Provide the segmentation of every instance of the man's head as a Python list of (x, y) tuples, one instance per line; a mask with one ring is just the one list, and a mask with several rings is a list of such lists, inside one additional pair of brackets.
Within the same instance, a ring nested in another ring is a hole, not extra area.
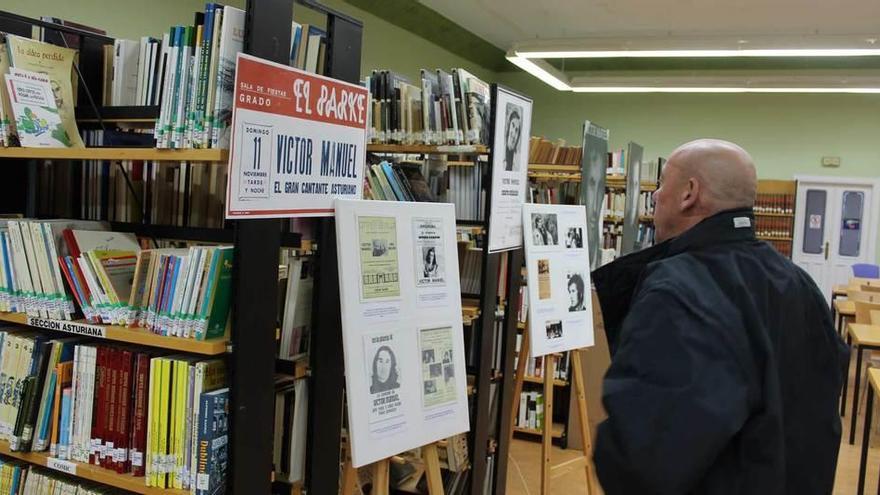
[(752, 158), (744, 149), (731, 142), (713, 139), (699, 139), (682, 145), (672, 152), (662, 172), (658, 189), (654, 194), (656, 237), (659, 242), (678, 236), (706, 218), (724, 210), (754, 206), (757, 180), (755, 166)]

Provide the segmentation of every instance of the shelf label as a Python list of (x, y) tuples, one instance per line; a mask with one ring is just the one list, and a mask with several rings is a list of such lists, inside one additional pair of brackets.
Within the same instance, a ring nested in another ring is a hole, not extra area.
[(65, 321), (41, 318), (28, 316), (27, 324), (33, 327), (64, 332), (98, 338), (106, 338), (105, 328), (97, 325), (92, 325), (69, 321)]
[(77, 465), (73, 462), (59, 459), (48, 456), (46, 465), (48, 468), (66, 473), (70, 475), (77, 475)]
[(367, 120), (369, 100), (367, 88), (245, 55), (239, 54), (237, 60), (227, 195), (226, 218), (277, 218), (333, 215), (335, 199), (360, 199), (363, 193), (366, 153)]

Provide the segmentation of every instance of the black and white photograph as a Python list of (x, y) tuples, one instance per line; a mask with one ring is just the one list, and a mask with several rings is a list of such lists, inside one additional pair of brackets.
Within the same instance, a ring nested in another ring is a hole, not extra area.
[(585, 282), (586, 278), (583, 274), (575, 272), (569, 272), (566, 277), (568, 300), (568, 311), (573, 312), (586, 311), (586, 291)]
[(422, 351), (422, 362), (425, 364), (429, 364), (434, 362), (434, 349), (427, 349)]
[(556, 246), (559, 244), (558, 239), (557, 218), (557, 214), (537, 213), (533, 213), (531, 217), (533, 246)]
[(424, 381), (424, 394), (427, 395), (435, 394), (436, 392), (436, 382), (433, 380), (428, 380)]
[(505, 111), (504, 130), (505, 128), (504, 165), (504, 171), (520, 171), (523, 165), (523, 157), (527, 158), (527, 146), (524, 150), (522, 135), (523, 125), (523, 110), (522, 106), (512, 102), (507, 102)]
[(491, 178), (491, 199), (487, 198), (490, 208), (489, 217), (488, 246), (489, 252), (498, 252), (521, 247), (524, 240), (523, 231), (522, 205), (526, 200), (528, 185), (528, 163), (533, 101), (528, 97), (496, 84), (493, 88), (491, 123), (493, 122)]
[(442, 364), (440, 363), (433, 363), (429, 365), (430, 375), (430, 377), (433, 378), (439, 377), (442, 373)]
[(454, 365), (450, 364), (448, 364), (444, 365), (443, 369), (444, 379), (447, 383), (453, 380), (454, 378)]
[(414, 244), (416, 262), (415, 275), (417, 287), (445, 287), (445, 258), (443, 250), (443, 222), (436, 218), (416, 218), (412, 221), (416, 240)]
[(578, 249), (583, 248), (583, 227), (569, 227), (566, 232), (565, 241), (565, 247), (568, 249)]
[(546, 336), (548, 340), (550, 340), (562, 338), (563, 334), (562, 322), (559, 320), (552, 320), (546, 322)]
[(399, 369), (396, 355), (389, 345), (383, 345), (378, 347), (373, 356), (370, 377), (370, 393), (375, 394), (396, 389), (400, 387), (399, 378)]
[(581, 193), (586, 210), (587, 220), (587, 236), (590, 264), (591, 269), (597, 269), (599, 265), (602, 244), (600, 240), (603, 226), (602, 212), (605, 198), (606, 171), (608, 166), (608, 130), (586, 120), (584, 124), (583, 155), (584, 159), (582, 174), (585, 178)]

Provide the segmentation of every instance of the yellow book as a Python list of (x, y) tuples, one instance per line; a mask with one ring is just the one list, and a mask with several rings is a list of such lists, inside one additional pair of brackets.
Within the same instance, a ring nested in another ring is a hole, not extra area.
[(8, 50), (10, 57), (10, 66), (18, 68), (46, 74), (51, 81), (59, 113), (69, 141), (68, 147), (83, 148), (84, 145), (77, 127), (74, 112), (74, 106), (76, 102), (76, 95), (74, 90), (75, 74), (72, 68), (78, 53), (74, 50), (18, 36), (8, 35), (7, 40)]
[(171, 415), (170, 413), (171, 377), (171, 362), (167, 359), (162, 359), (161, 363), (160, 386), (160, 391), (158, 441), (158, 455), (161, 462), (161, 469), (158, 475), (158, 488), (168, 488), (168, 466), (167, 457), (169, 450), (169, 431)]
[(191, 406), (189, 399), (190, 391), (190, 369), (192, 366), (191, 360), (194, 358), (188, 358), (188, 360), (181, 362), (180, 379), (180, 388), (178, 392), (178, 414), (179, 430), (176, 457), (177, 481), (175, 488), (182, 489), (189, 486), (189, 482), (185, 479), (188, 475), (185, 469), (187, 458), (186, 446), (189, 438), (187, 421), (188, 410)]
[(171, 373), (170, 379), (171, 383), (170, 406), (170, 425), (167, 455), (168, 477), (168, 487), (174, 487), (177, 482), (176, 467), (177, 441), (180, 428), (178, 416), (178, 397), (177, 392), (180, 386), (179, 371), (181, 362), (176, 359), (170, 359)]
[(146, 470), (145, 468), (146, 485), (150, 487), (154, 487), (158, 486), (157, 460), (158, 444), (159, 391), (160, 377), (160, 362), (162, 358), (154, 358), (150, 360), (150, 375), (148, 407), (149, 413), (147, 427)]

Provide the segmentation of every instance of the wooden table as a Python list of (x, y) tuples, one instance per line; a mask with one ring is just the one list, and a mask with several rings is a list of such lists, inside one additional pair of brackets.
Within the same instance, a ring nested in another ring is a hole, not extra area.
[[(869, 369), (867, 375), (869, 386), (867, 391), (867, 395), (864, 426), (863, 431), (863, 441), (861, 451), (859, 470), (857, 493), (859, 495), (863, 495), (866, 473), (867, 456), (869, 447), (873, 400), (875, 393), (880, 393), (880, 369)], [(880, 492), (880, 482), (878, 482), (878, 492)]]
[[(851, 323), (847, 326), (847, 342), (850, 344), (855, 343), (856, 359), (856, 370), (854, 382), (851, 424), (849, 441), (850, 445), (854, 445), (855, 432), (858, 409), (858, 394), (861, 378), (861, 374), (862, 354), (865, 349), (874, 350), (880, 350), (880, 325), (871, 325)], [(846, 396), (849, 372), (849, 362), (848, 360), (846, 378), (843, 385), (842, 402), (841, 410), (843, 415), (846, 403)]]
[(837, 300), (832, 303), (833, 312), (836, 316), (836, 327), (839, 334), (844, 335), (845, 333), (845, 328), (844, 326), (846, 318), (855, 318), (855, 302), (850, 300)]

